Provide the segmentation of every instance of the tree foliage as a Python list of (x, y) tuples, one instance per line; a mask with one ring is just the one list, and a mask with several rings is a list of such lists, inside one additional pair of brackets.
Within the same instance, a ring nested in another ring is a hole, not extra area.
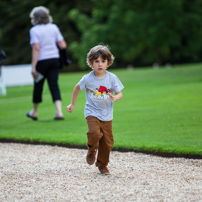
[(31, 63), (31, 49), (29, 43), (30, 38), (29, 35), (29, 31), (32, 26), (31, 21), (29, 16), (32, 9), (37, 6), (43, 6), (48, 7), (53, 18), (53, 23), (57, 24), (61, 31), (68, 45), (70, 44), (70, 42), (79, 40), (81, 34), (76, 28), (74, 24), (69, 20), (68, 11), (76, 7), (82, 12), (87, 14), (91, 9), (91, 4), (85, 1), (79, 0), (72, 1), (58, 0), (51, 1), (45, 0), (34, 1), (24, 0), (19, 1), (17, 0), (1, 0), (0, 3), (1, 10), (0, 15), (0, 28), (2, 32), (0, 36), (0, 48), (4, 50), (7, 54), (6, 64), (18, 64)]
[(48, 7), (53, 18), (53, 22), (58, 25), (68, 45), (68, 49), (73, 60), (75, 70), (79, 68), (83, 69), (88, 68), (86, 64), (86, 53), (94, 46), (101, 43), (108, 45), (116, 58), (114, 67), (123, 67), (128, 65), (141, 66), (151, 65), (156, 62), (160, 64), (175, 63), (200, 62), (201, 58), (202, 30), (202, 0), (196, 0), (191, 1), (187, 0), (163, 0), (159, 1), (151, 0), (144, 1), (140, 0), (85, 0), (87, 1), (77, 0), (73, 1), (57, 0), (52, 1), (44, 0), (35, 1), (23, 0), (19, 1), (15, 0), (1, 0), (0, 3), (1, 10), (0, 15), (0, 28), (1, 32), (0, 39), (0, 48), (6, 51), (7, 55), (6, 64), (17, 64), (30, 63), (31, 59), (31, 49), (29, 43), (29, 30), (31, 26), (29, 15), (33, 7), (41, 5)]
[(128, 65), (130, 64), (138, 66), (150, 65), (155, 62), (160, 64), (171, 63), (194, 62), (200, 61), (200, 57), (202, 38), (201, 39), (202, 25), (202, 12), (201, 8), (202, 4), (201, 0), (195, 0), (191, 2), (187, 0), (181, 0), (177, 1), (173, 0), (166, 0), (158, 1), (150, 0), (146, 1), (138, 0), (104, 0), (100, 1), (92, 0), (93, 4), (95, 5), (91, 12), (90, 16), (85, 14), (76, 9), (71, 10), (69, 16), (75, 23), (81, 33), (81, 41), (76, 41), (71, 44), (71, 49), (75, 56), (79, 61), (80, 66), (85, 68), (85, 61), (86, 53), (91, 47), (100, 43), (108, 44), (116, 58), (117, 65)]

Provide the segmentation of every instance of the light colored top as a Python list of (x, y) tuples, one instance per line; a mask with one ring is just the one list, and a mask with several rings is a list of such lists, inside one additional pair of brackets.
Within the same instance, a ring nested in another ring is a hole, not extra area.
[(57, 42), (63, 40), (63, 37), (57, 25), (50, 23), (46, 24), (42, 24), (36, 25), (30, 29), (30, 44), (38, 43), (40, 47), (39, 58), (38, 56), (38, 61), (42, 60), (55, 58), (59, 58), (59, 51), (57, 47)]
[(94, 74), (94, 71), (92, 71), (88, 74), (84, 75), (82, 79), (79, 82), (80, 90), (84, 91), (86, 87), (86, 101), (84, 113), (85, 114), (85, 118), (88, 116), (93, 116), (98, 118), (99, 120), (104, 121), (109, 121), (113, 119), (113, 103), (108, 94), (109, 92), (113, 93), (113, 92), (117, 93), (121, 91), (124, 87), (116, 75), (107, 71), (105, 77), (101, 78), (97, 78)]

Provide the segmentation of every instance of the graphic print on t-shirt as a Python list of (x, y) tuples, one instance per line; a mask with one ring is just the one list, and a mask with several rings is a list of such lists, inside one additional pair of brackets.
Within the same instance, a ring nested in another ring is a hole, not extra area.
[(100, 86), (98, 89), (97, 87), (95, 91), (91, 90), (90, 92), (91, 94), (91, 98), (98, 99), (104, 99), (105, 100), (109, 98), (108, 92), (109, 93), (111, 93), (110, 89), (108, 89), (104, 86)]

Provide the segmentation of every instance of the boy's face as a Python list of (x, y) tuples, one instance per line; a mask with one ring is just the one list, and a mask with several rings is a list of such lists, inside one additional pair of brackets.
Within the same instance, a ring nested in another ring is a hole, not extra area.
[(92, 65), (95, 72), (95, 73), (100, 74), (105, 74), (105, 70), (107, 69), (108, 65), (108, 60), (104, 60), (100, 55), (98, 58), (94, 60)]

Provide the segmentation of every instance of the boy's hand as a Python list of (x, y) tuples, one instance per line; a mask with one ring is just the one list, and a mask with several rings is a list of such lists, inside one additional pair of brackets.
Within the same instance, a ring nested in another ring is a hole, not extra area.
[(73, 111), (74, 107), (73, 103), (72, 105), (71, 103), (68, 107), (67, 105), (67, 112), (71, 113)]
[(108, 94), (110, 98), (113, 102), (116, 101), (120, 100), (120, 98), (121, 100), (123, 96), (122, 95), (121, 91), (114, 94), (117, 94), (114, 96), (110, 93), (108, 93)]
[(116, 101), (116, 97), (114, 96), (110, 93), (108, 93), (108, 94), (110, 98), (113, 102)]

